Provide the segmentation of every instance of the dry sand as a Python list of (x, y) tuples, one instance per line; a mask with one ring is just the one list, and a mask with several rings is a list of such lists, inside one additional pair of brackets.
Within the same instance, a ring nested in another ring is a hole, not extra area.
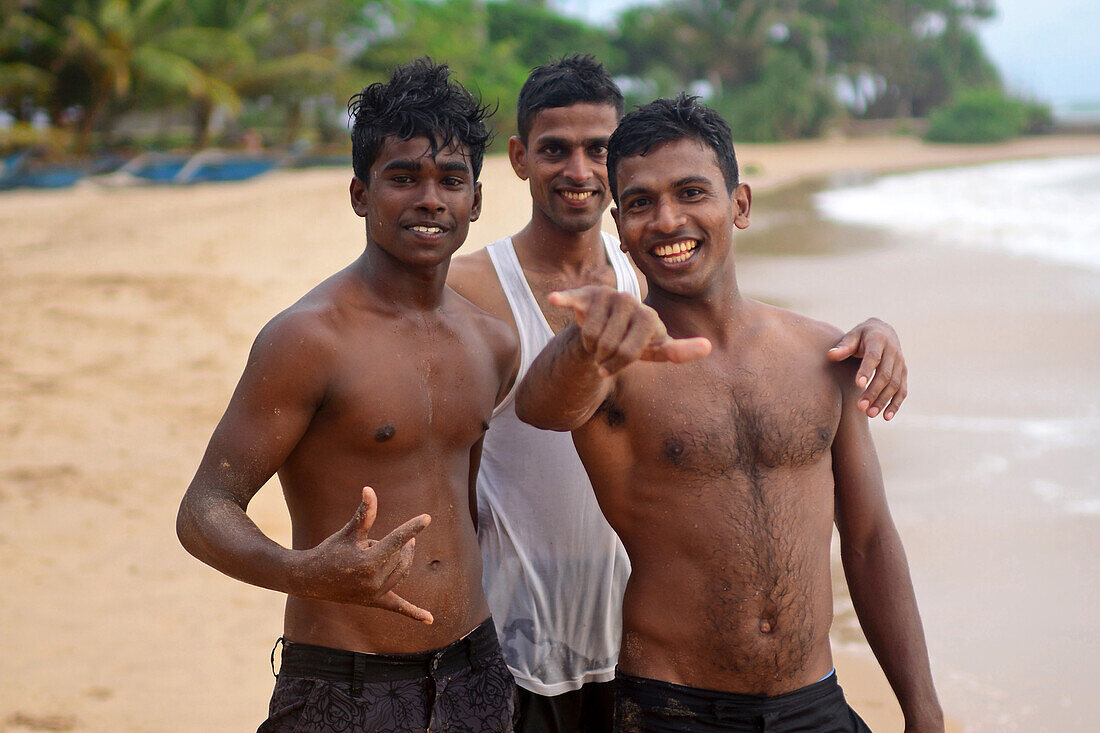
[[(194, 560), (179, 547), (174, 534), (175, 510), (243, 365), (252, 338), (265, 321), (360, 252), (363, 227), (347, 205), (348, 170), (277, 173), (241, 184), (172, 188), (105, 189), (92, 184), (61, 192), (13, 192), (0, 195), (0, 586), (5, 587), (0, 613), (5, 648), (0, 670), (0, 730), (147, 731), (238, 731), (254, 729), (264, 715), (272, 681), (266, 655), (281, 627), (282, 596), (232, 581)], [(900, 299), (919, 292), (946, 257), (853, 250), (840, 256), (748, 257), (741, 276), (751, 292), (846, 326), (873, 312), (897, 324), (913, 370), (913, 396), (902, 413), (930, 414), (943, 404), (958, 412), (1045, 368), (1040, 350), (1061, 343), (1044, 320), (1082, 316), (1071, 305), (1023, 319), (1031, 355), (1022, 374), (995, 366), (1006, 345), (979, 335), (998, 310), (979, 313), (972, 329), (945, 337), (936, 319), (958, 307), (961, 289), (940, 288), (937, 301)], [(1038, 138), (1000, 146), (946, 147), (893, 138), (852, 142), (835, 141), (740, 147), (740, 159), (758, 193), (815, 176), (946, 165), (1016, 157), (1100, 153), (1100, 138)], [(842, 594), (838, 598), (837, 665), (851, 701), (877, 730), (900, 730), (896, 705), (876, 666), (852, 630)], [(471, 233), (471, 247), (518, 230), (530, 211), (525, 189), (503, 159), (485, 163), (485, 213)], [(290, 526), (274, 481), (254, 501), (249, 513), (277, 540), (288, 542)], [(877, 428), (885, 463), (905, 488), (920, 480), (922, 469), (888, 457), (914, 451), (892, 426)], [(920, 516), (898, 519), (913, 555), (936, 555), (935, 543), (914, 539)], [(1046, 273), (1052, 293), (1083, 287), (1070, 271)], [(1008, 269), (1009, 280), (989, 283), (992, 299), (1027, 281), (1027, 272)], [(1096, 382), (1096, 366), (1079, 368), (1059, 399), (1074, 399), (1073, 386)], [(937, 562), (913, 562), (917, 581), (936, 571)], [(946, 349), (968, 357), (948, 365), (930, 358)], [(1091, 305), (1088, 337), (1096, 339), (1097, 307)], [(989, 260), (973, 257), (964, 264), (980, 270)]]

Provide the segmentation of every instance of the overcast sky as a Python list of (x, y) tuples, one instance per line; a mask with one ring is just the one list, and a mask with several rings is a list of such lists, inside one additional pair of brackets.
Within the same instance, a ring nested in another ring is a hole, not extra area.
[[(1100, 104), (1100, 0), (997, 0), (998, 18), (979, 25), (979, 32), (986, 50), (1001, 72), (1009, 89), (1059, 105), (1076, 102)], [(563, 11), (596, 23), (607, 23), (619, 9), (635, 5), (653, 3), (659, 0), (552, 0), (552, 5)]]

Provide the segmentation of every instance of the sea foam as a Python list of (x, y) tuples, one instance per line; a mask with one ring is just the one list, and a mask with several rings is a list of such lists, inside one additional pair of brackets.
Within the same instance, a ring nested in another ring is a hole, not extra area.
[(886, 176), (867, 184), (825, 190), (814, 195), (814, 206), (823, 217), (847, 223), (881, 227), (904, 234), (920, 235), (930, 243), (939, 242), (1033, 257), (1100, 270), (1100, 156), (1017, 161)]

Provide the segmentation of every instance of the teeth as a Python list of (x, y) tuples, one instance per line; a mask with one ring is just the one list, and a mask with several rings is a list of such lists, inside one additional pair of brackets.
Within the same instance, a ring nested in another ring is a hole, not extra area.
[(442, 233), (443, 229), (439, 227), (435, 226), (423, 226), (418, 225), (410, 227), (414, 231), (425, 233)]
[(583, 201), (593, 195), (593, 192), (589, 191), (585, 192), (581, 192), (561, 191), (562, 195), (566, 198), (573, 201)]
[(661, 245), (654, 248), (654, 254), (670, 263), (683, 262), (690, 258), (692, 252), (696, 247), (698, 243), (694, 240), (683, 240), (674, 243)]

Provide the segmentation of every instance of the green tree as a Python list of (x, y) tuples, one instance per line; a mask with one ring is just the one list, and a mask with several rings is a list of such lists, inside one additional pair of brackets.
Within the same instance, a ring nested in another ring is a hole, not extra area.
[(494, 124), (498, 140), (515, 132), (515, 99), (529, 69), (516, 57), (517, 41), (509, 37), (493, 40), (489, 31), (489, 6), (478, 0), (412, 0), (406, 3), (387, 3), (384, 16), (391, 31), (371, 42), (356, 60), (356, 65), (371, 78), (383, 78), (393, 66), (420, 56), (430, 56), (437, 62), (446, 62), (461, 83), (479, 94), (486, 103), (497, 106)]
[(616, 43), (625, 56), (621, 72), (657, 82), (656, 94), (669, 95), (705, 80), (711, 94), (711, 103), (738, 124), (735, 133), (740, 139), (772, 139), (817, 134), (833, 108), (826, 77), (827, 55), (823, 24), (817, 18), (802, 11), (795, 0), (676, 0), (659, 6), (630, 9), (621, 15)]
[(974, 23), (993, 16), (993, 0), (803, 0), (802, 10), (822, 20), (827, 45), (830, 72), (858, 81), (861, 77), (877, 79), (882, 88), (866, 110), (859, 113), (874, 117), (923, 116), (934, 106), (941, 104), (961, 89), (999, 83), (994, 69), (985, 56), (973, 30)]
[[(349, 11), (354, 3), (317, 0), (292, 5), (274, 0), (250, 0), (228, 3), (223, 0), (188, 0), (183, 9), (183, 28), (172, 35), (173, 48), (191, 58), (211, 78), (231, 93), (223, 98), (240, 100), (268, 95), (286, 111), (285, 141), (290, 142), (297, 137), (301, 123), (303, 103), (317, 94), (332, 94), (330, 89), (342, 72), (335, 40), (338, 30), (354, 17)], [(209, 142), (211, 116), (220, 100), (209, 95), (193, 98), (196, 144), (201, 147)], [(231, 103), (229, 112), (238, 113), (241, 103)]]
[(17, 26), (34, 30), (24, 53), (26, 60), (51, 78), (49, 106), (54, 113), (78, 103), (84, 110), (78, 125), (78, 150), (86, 149), (90, 135), (97, 124), (118, 111), (124, 103), (135, 104), (140, 95), (209, 99), (213, 104), (238, 105), (240, 101), (232, 89), (202, 69), (189, 52), (197, 43), (209, 48), (225, 40), (220, 36), (211, 37), (207, 30), (178, 25), (179, 0), (77, 0), (70, 2), (39, 0), (33, 3), (23, 3), (10, 20)]
[(611, 68), (618, 64), (620, 53), (613, 45), (607, 32), (578, 20), (561, 16), (544, 5), (523, 0), (504, 0), (488, 3), (488, 37), (491, 44), (506, 42), (510, 44), (516, 61), (529, 69), (565, 55), (575, 53), (593, 54)]

